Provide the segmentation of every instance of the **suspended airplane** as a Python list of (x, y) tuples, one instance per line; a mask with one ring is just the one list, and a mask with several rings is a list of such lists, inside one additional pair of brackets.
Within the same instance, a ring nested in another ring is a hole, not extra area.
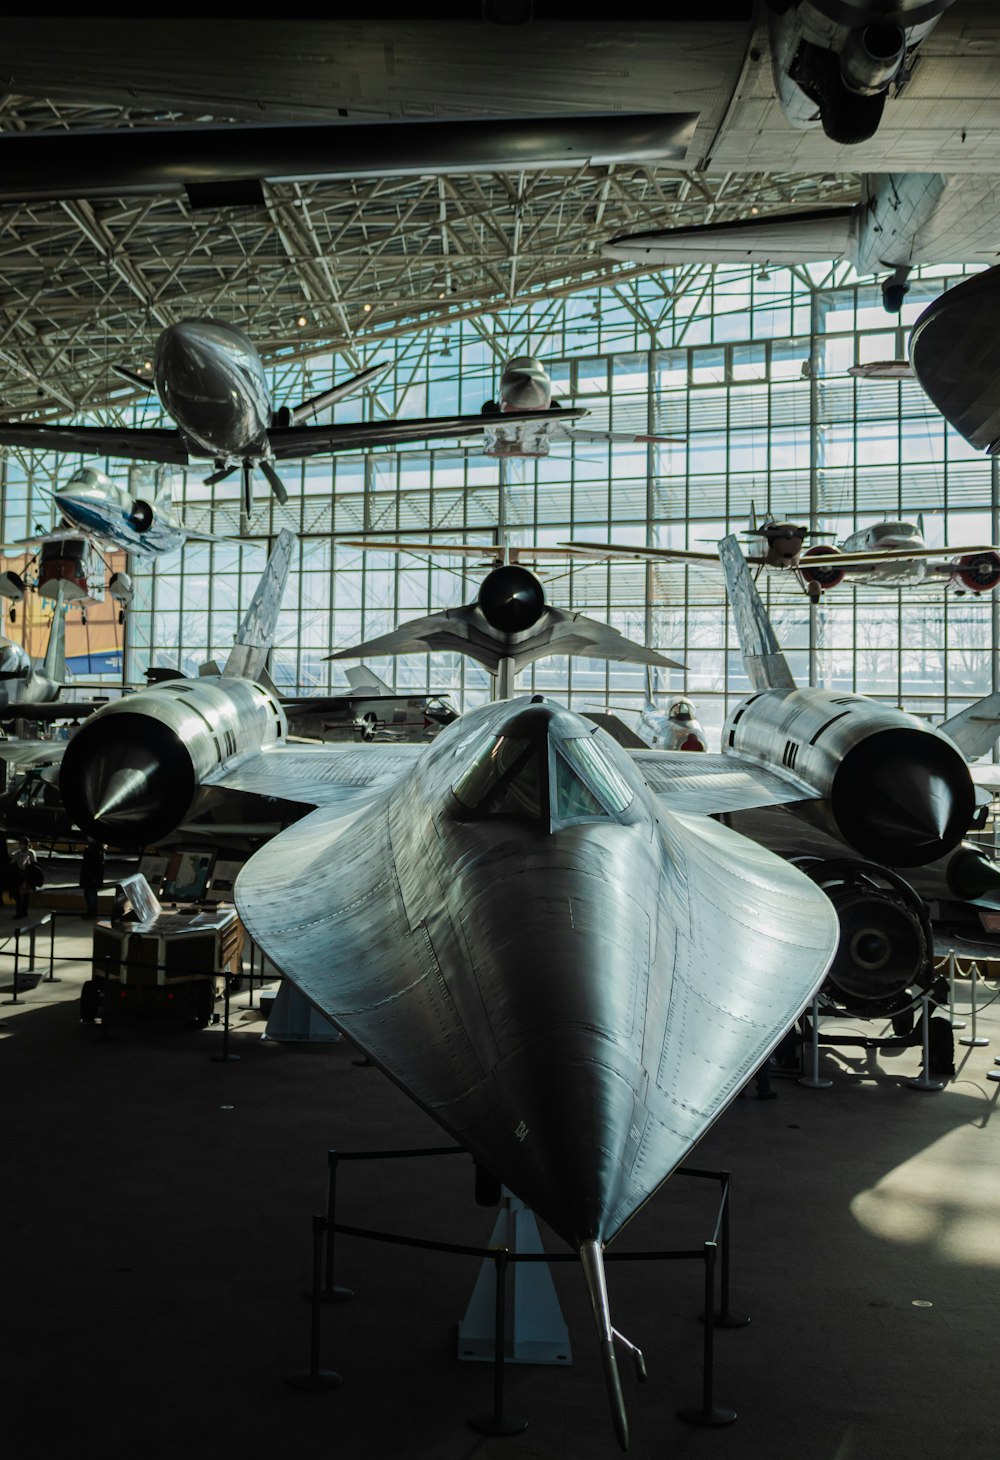
[[(804, 549), (804, 540), (814, 533), (807, 526), (768, 518), (748, 531), (764, 539), (766, 547), (762, 555), (748, 555), (748, 562), (757, 566), (794, 572), (812, 600), (849, 578), (877, 587), (892, 588), (917, 586), (933, 575), (955, 583), (957, 593), (970, 592), (976, 594), (994, 591), (1000, 584), (1000, 549), (993, 545), (974, 545), (958, 548), (928, 548), (919, 525), (900, 521), (883, 521), (859, 530), (837, 544), (818, 544)], [(599, 558), (641, 561), (669, 561), (702, 563), (719, 567), (718, 555), (705, 552), (573, 541), (563, 545)]]
[[(839, 936), (829, 899), (796, 868), (712, 821), (711, 815), (759, 805), (798, 805), (867, 857), (917, 866), (944, 856), (960, 842), (975, 803), (968, 767), (952, 740), (916, 718), (859, 696), (793, 687), (734, 537), (720, 545), (738, 621), (756, 638), (747, 666), (756, 691), (730, 715), (720, 754), (623, 749), (591, 724), (541, 694), (494, 702), (469, 712), (425, 746), (361, 746), (352, 750), (287, 744), (284, 710), (258, 676), (271, 642), (294, 539), (283, 532), (222, 675), (147, 689), (94, 715), (67, 744), (59, 783), (77, 827), (117, 847), (147, 845), (182, 821), (200, 787), (281, 798), (315, 808), (252, 857), (234, 891), (244, 925), (288, 981), (579, 1254), (590, 1296), (617, 1436), (624, 1448), (629, 1437), (603, 1265), (604, 1248), (682, 1160), (780, 1040), (823, 982)], [(507, 563), (486, 601), (507, 606), (499, 629), (482, 613), (497, 656), (517, 646), (530, 658), (549, 629), (523, 619), (519, 608), (538, 602), (525, 568)], [(464, 639), (471, 633), (469, 609), (457, 611)]]
[(693, 705), (686, 697), (680, 697), (672, 701), (665, 710), (658, 710), (650, 700), (639, 715), (637, 726), (638, 734), (653, 749), (679, 750), (692, 752), (703, 752), (708, 750), (708, 743), (702, 726), (696, 717)]
[[(103, 599), (106, 567), (103, 552), (126, 552), (145, 560), (156, 560), (180, 549), (187, 540), (228, 541), (223, 537), (186, 529), (173, 505), (170, 469), (160, 468), (142, 496), (132, 495), (136, 485), (146, 474), (133, 468), (128, 489), (110, 480), (102, 471), (84, 466), (51, 495), (67, 527), (15, 540), (2, 546), (3, 553), (21, 553), (25, 548), (38, 547), (38, 554), (23, 572), (0, 574), (0, 594), (17, 602), (23, 598), (26, 572), (33, 570), (33, 586), (41, 597), (54, 598), (58, 590), (66, 602), (85, 608)], [(120, 621), (134, 594), (131, 576), (121, 569), (108, 575), (107, 591), (120, 605)]]
[(881, 284), (884, 308), (898, 314), (909, 288), (908, 276), (917, 265), (949, 263), (958, 258), (990, 265), (995, 261), (996, 181), (979, 175), (924, 172), (864, 174), (861, 179), (861, 200), (857, 205), (757, 216), (733, 221), (618, 235), (601, 250), (607, 258), (648, 265), (652, 269), (698, 263), (726, 264), (741, 263), (779, 267), (840, 259), (851, 264), (860, 276), (888, 275)]
[[(0, 443), (37, 451), (69, 451), (186, 466), (194, 458), (211, 458), (215, 468), (205, 481), (212, 486), (238, 470), (243, 474), (242, 511), (245, 520), (252, 511), (254, 470), (260, 469), (281, 504), (289, 498), (275, 466), (281, 461), (343, 450), (361, 451), (375, 445), (396, 445), (447, 438), (482, 437), (485, 451), (504, 456), (546, 454), (548, 439), (573, 439), (565, 423), (588, 413), (582, 409), (562, 409), (552, 404), (551, 383), (539, 363), (524, 356), (509, 362), (501, 378), (499, 404), (490, 403), (477, 415), (306, 426), (305, 421), (367, 385), (389, 365), (370, 366), (350, 380), (293, 408), (274, 409), (263, 363), (253, 342), (238, 327), (211, 319), (191, 319), (170, 325), (159, 335), (154, 352), (152, 381), (118, 366), (118, 374), (148, 391), (153, 384), (164, 410), (175, 419), (177, 429), (0, 422)], [(653, 441), (665, 438), (597, 430), (579, 439)]]

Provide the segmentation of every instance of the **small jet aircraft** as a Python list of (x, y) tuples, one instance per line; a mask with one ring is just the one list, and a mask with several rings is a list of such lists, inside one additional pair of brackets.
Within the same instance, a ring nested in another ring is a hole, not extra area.
[(308, 695), (296, 700), (282, 699), (283, 706), (298, 735), (325, 740), (345, 737), (367, 741), (388, 740), (412, 742), (430, 739), (458, 717), (458, 712), (444, 694), (398, 694), (367, 666), (361, 665), (345, 670), (352, 692), (341, 696), (323, 696), (323, 710), (312, 711)]
[[(153, 385), (165, 411), (174, 418), (177, 428), (123, 427), (0, 422), (0, 443), (36, 451), (55, 450), (187, 466), (192, 458), (210, 458), (215, 468), (204, 480), (211, 486), (238, 470), (243, 474), (242, 510), (245, 522), (252, 510), (254, 470), (260, 470), (281, 504), (289, 497), (276, 468), (281, 461), (332, 452), (451, 438), (482, 437), (486, 451), (499, 455), (544, 455), (549, 439), (574, 439), (566, 423), (588, 413), (583, 408), (561, 409), (552, 403), (552, 383), (538, 362), (523, 356), (509, 362), (501, 377), (499, 405), (490, 401), (479, 414), (420, 419), (310, 425), (303, 423), (366, 386), (387, 369), (389, 363), (369, 367), (351, 379), (295, 407), (274, 409), (263, 362), (251, 339), (238, 327), (211, 319), (189, 319), (168, 326), (156, 340), (152, 380), (119, 366), (115, 368), (126, 380), (148, 392)], [(665, 438), (597, 430), (578, 439), (648, 441)], [(139, 531), (147, 514), (140, 512), (135, 522)]]
[[(188, 539), (226, 541), (223, 537), (187, 529), (178, 516), (173, 503), (170, 468), (159, 468), (143, 497), (132, 493), (143, 472), (134, 470), (127, 490), (96, 469), (84, 466), (52, 495), (67, 527), (4, 544), (1, 551), (14, 553), (37, 546), (32, 585), (41, 597), (54, 598), (59, 590), (65, 602), (86, 607), (103, 599), (106, 567), (103, 552), (126, 552), (145, 560), (154, 560), (179, 550)], [(125, 571), (109, 574), (107, 588), (111, 597), (121, 605), (120, 620), (133, 595), (132, 580)], [(18, 602), (24, 598), (25, 574), (9, 572), (0, 575), (0, 594)]]
[[(807, 526), (769, 518), (749, 529), (749, 534), (762, 538), (766, 547), (762, 555), (748, 554), (747, 561), (761, 569), (793, 570), (813, 601), (848, 577), (875, 586), (889, 588), (917, 586), (933, 575), (955, 582), (957, 593), (992, 593), (1000, 584), (1000, 549), (993, 545), (974, 545), (958, 548), (928, 548), (920, 525), (899, 521), (883, 521), (858, 530), (839, 544), (817, 544), (804, 549), (804, 540), (813, 533)], [(705, 552), (593, 543), (574, 542), (563, 545), (599, 558), (645, 561), (670, 561), (704, 563), (719, 567), (718, 555)]]
[(658, 710), (652, 702), (647, 704), (639, 716), (637, 727), (638, 734), (651, 748), (656, 749), (704, 752), (708, 750), (708, 743), (703, 729), (695, 714), (693, 705), (686, 697), (674, 699), (665, 710)]

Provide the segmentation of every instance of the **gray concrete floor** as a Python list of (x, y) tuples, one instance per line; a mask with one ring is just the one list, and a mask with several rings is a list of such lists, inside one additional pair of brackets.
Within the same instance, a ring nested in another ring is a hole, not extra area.
[[(529, 1420), (523, 1435), (487, 1439), (466, 1426), (467, 1417), (492, 1407), (491, 1369), (456, 1360), (456, 1331), (479, 1268), (475, 1260), (342, 1238), (339, 1275), (358, 1295), (323, 1314), (322, 1363), (344, 1376), (334, 1393), (297, 1393), (284, 1377), (308, 1367), (311, 1216), (326, 1208), (326, 1151), (440, 1144), (439, 1129), (376, 1069), (358, 1065), (348, 1044), (303, 1050), (262, 1041), (259, 1013), (234, 1000), (232, 1046), (240, 1062), (215, 1062), (222, 1034), (145, 1018), (103, 1029), (78, 1023), (76, 999), (85, 964), (59, 962), (59, 977), (0, 1009), (0, 1127), (3, 1152), (0, 1240), (0, 1444), (13, 1460), (82, 1452), (106, 1456), (483, 1457), (610, 1457), (616, 1453), (581, 1276), (573, 1263), (551, 1268), (574, 1348), (572, 1367), (508, 1367), (506, 1409)], [(980, 1020), (990, 1047), (957, 1050), (959, 1074), (940, 1094), (915, 1093), (901, 1082), (918, 1072), (918, 1053), (877, 1058), (849, 1048), (822, 1058), (833, 1088), (816, 1092), (777, 1078), (775, 1101), (738, 1100), (699, 1146), (691, 1163), (734, 1172), (733, 1306), (750, 1314), (750, 1326), (716, 1335), (716, 1400), (738, 1411), (736, 1424), (720, 1430), (689, 1428), (675, 1410), (701, 1400), (701, 1270), (695, 1263), (608, 1264), (615, 1324), (645, 1350), (650, 1380), (642, 1387), (622, 1364), (634, 1456), (759, 1460), (995, 1459), (1000, 1429), (993, 1342), (1000, 1315), (1000, 1176), (996, 1086), (985, 1079), (1000, 1048), (1000, 1000)], [(461, 1158), (348, 1165), (341, 1176), (341, 1220), (443, 1240), (485, 1246), (495, 1214), (474, 1205), (471, 1163)], [(622, 1234), (621, 1249), (697, 1247), (712, 1233), (716, 1198), (710, 1184), (674, 1178)], [(60, 918), (59, 953), (86, 956), (90, 930), (81, 920)], [(10, 1000), (10, 962), (0, 956), (0, 998)]]

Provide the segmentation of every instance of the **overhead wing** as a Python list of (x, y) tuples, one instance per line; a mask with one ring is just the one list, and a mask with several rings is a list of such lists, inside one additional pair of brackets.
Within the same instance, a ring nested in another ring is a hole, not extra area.
[(812, 566), (813, 562), (824, 567), (874, 567), (883, 564), (934, 559), (942, 559), (942, 571), (951, 571), (956, 557), (966, 554), (991, 552), (998, 553), (1000, 549), (993, 545), (975, 545), (966, 547), (952, 547), (936, 548), (932, 547), (870, 550), (847, 553), (837, 553), (827, 558), (808, 561), (804, 558), (799, 560), (798, 567)]
[(172, 428), (61, 425), (57, 424), (0, 422), (0, 444), (40, 452), (80, 453), (86, 456), (105, 456), (182, 465), (187, 465), (190, 458), (178, 431)]
[(648, 263), (652, 268), (695, 263), (766, 263), (778, 266), (796, 263), (821, 262), (841, 257), (848, 250), (859, 209), (840, 207), (718, 223), (616, 236), (601, 248), (605, 257), (628, 262)]
[[(467, 415), (327, 425), (272, 427), (267, 436), (277, 460), (306, 457), (321, 453), (349, 450), (361, 451), (377, 445), (399, 445), (441, 439), (483, 436), (490, 425), (506, 418), (479, 413)], [(517, 422), (527, 425), (542, 425), (587, 415), (586, 409), (557, 409), (517, 413)], [(5, 440), (0, 430), (0, 445)]]
[[(652, 560), (705, 562), (720, 567), (719, 552), (710, 553), (706, 552), (627, 545), (606, 544), (575, 541), (559, 545), (577, 554), (599, 558), (631, 560)], [(756, 564), (765, 561), (759, 557), (747, 557), (748, 562)]]
[[(598, 441), (651, 444), (686, 444), (687, 437), (665, 436), (648, 433), (639, 433), (616, 430), (607, 430), (578, 427), (565, 428), (560, 425), (550, 428), (549, 435), (551, 440), (569, 442)], [(567, 414), (564, 410), (561, 415)]]
[(817, 793), (793, 777), (735, 760), (724, 754), (707, 751), (694, 756), (690, 752), (643, 749), (628, 752), (651, 789), (669, 810), (708, 815), (817, 799)]

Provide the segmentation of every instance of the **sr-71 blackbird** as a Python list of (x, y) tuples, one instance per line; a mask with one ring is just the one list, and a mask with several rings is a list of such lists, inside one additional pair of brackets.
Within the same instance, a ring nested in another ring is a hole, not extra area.
[[(292, 800), (311, 810), (249, 860), (236, 885), (236, 902), (250, 934), (294, 986), (579, 1254), (590, 1295), (618, 1439), (628, 1438), (603, 1261), (604, 1248), (674, 1169), (784, 1035), (822, 982), (837, 945), (837, 921), (826, 897), (795, 868), (709, 819), (707, 814), (752, 805), (809, 801), (861, 849), (929, 859), (958, 842), (971, 814), (972, 788), (965, 762), (951, 743), (921, 722), (856, 697), (793, 690), (757, 694), (734, 711), (723, 754), (624, 750), (589, 722), (540, 694), (496, 701), (466, 713), (426, 746), (289, 746), (282, 706), (258, 678), (268, 651), (294, 538), (282, 533), (222, 675), (154, 687), (98, 712), (67, 745), (60, 778), (64, 800), (80, 829), (116, 846), (142, 846), (178, 823), (201, 785)], [(729, 571), (748, 576), (737, 549)], [(530, 654), (531, 625), (519, 631)]]

